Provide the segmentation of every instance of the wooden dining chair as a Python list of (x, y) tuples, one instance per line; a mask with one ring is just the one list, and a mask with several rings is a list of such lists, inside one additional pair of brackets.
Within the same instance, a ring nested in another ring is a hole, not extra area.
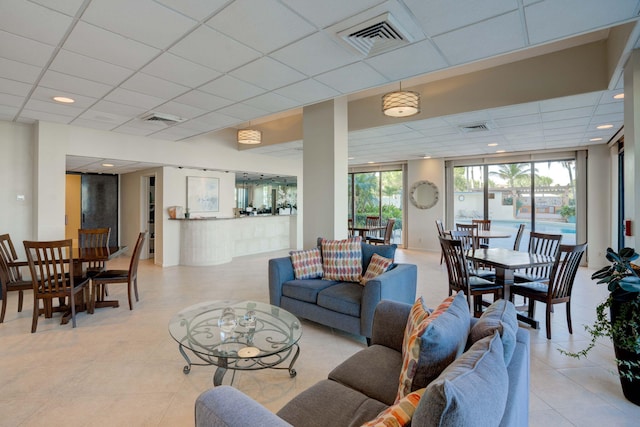
[[(474, 248), (475, 240), (471, 232), (467, 230), (451, 230), (449, 234), (452, 239), (461, 240), (463, 249), (467, 253), (471, 250), (477, 250)], [(480, 277), (487, 280), (494, 281), (496, 275), (494, 270), (480, 266), (475, 262), (467, 260), (470, 275)]]
[[(528, 251), (530, 254), (545, 255), (556, 258), (561, 241), (562, 235), (531, 232), (530, 237)], [(532, 267), (514, 272), (514, 283), (539, 282), (549, 283), (552, 266), (549, 265), (540, 267)]]
[(474, 316), (479, 318), (482, 313), (483, 307), (482, 296), (486, 294), (493, 294), (493, 301), (496, 301), (502, 297), (503, 290), (501, 286), (491, 281), (470, 274), (463, 244), (461, 240), (438, 237), (443, 251), (448, 274), (449, 284), (449, 295), (452, 295), (454, 291), (463, 291), (467, 296), (469, 307), (473, 309)]
[(15, 274), (15, 269), (11, 267), (6, 253), (0, 249), (0, 280), (2, 301), (2, 305), (0, 315), (0, 323), (3, 323), (5, 315), (8, 296), (8, 292), (17, 291), (18, 293), (18, 312), (22, 312), (23, 305), (24, 291), (31, 290), (33, 287), (31, 280), (23, 280), (22, 278)]
[(510, 290), (510, 300), (513, 301), (513, 295), (519, 295), (528, 298), (528, 317), (533, 319), (535, 314), (535, 302), (538, 301), (546, 304), (546, 331), (547, 339), (551, 339), (551, 312), (554, 304), (566, 303), (566, 314), (569, 333), (572, 334), (571, 310), (571, 296), (576, 274), (582, 257), (586, 249), (587, 243), (576, 245), (560, 245), (555, 262), (552, 268), (550, 278), (548, 283), (536, 281), (511, 285)]
[(0, 252), (4, 255), (11, 272), (14, 279), (17, 280), (21, 279), (22, 277), (21, 267), (27, 267), (26, 261), (19, 261), (16, 251), (9, 234), (2, 234), (0, 237)]
[(133, 307), (132, 300), (132, 287), (135, 295), (136, 301), (139, 301), (139, 297), (137, 283), (137, 273), (139, 261), (146, 236), (146, 232), (140, 232), (130, 262), (128, 270), (106, 270), (91, 278), (92, 296), (89, 305), (88, 312), (93, 313), (97, 299), (98, 301), (105, 293), (101, 290), (108, 284), (127, 283), (128, 300), (131, 311)]
[(474, 237), (477, 236), (478, 232), (478, 224), (472, 224), (456, 223), (456, 230), (461, 231), (466, 231), (470, 232), (472, 237), (473, 237), (472, 242), (472, 248), (477, 249), (478, 247), (478, 243), (477, 238)]
[(513, 250), (518, 251), (519, 251), (520, 245), (522, 238), (526, 226), (527, 225), (523, 223), (519, 225), (516, 235), (514, 243)]
[[(439, 219), (435, 220), (438, 236), (443, 238), (446, 237), (446, 234), (444, 226), (443, 221)], [(444, 257), (444, 255), (442, 251), (441, 253), (440, 264), (442, 265)]]
[(353, 237), (354, 235), (353, 224), (353, 220), (354, 219), (350, 218), (348, 220), (348, 237)]
[(368, 242), (372, 244), (379, 245), (387, 245), (391, 244), (392, 234), (393, 236), (393, 230), (395, 223), (395, 219), (391, 218), (387, 220), (385, 228), (384, 237), (380, 238), (372, 237), (368, 238)]
[[(472, 224), (477, 224), (478, 226), (478, 230), (489, 231), (490, 231), (491, 225), (491, 220), (479, 219), (472, 219)], [(489, 239), (479, 239), (478, 244), (479, 248), (488, 248), (489, 246)]]
[[(109, 228), (96, 228), (92, 229), (78, 229), (78, 244), (79, 248), (107, 248), (109, 245), (109, 241), (111, 229)], [(86, 274), (91, 277), (106, 269), (106, 261), (102, 260), (94, 260), (87, 263)]]
[[(381, 218), (378, 216), (367, 216), (365, 220), (365, 226), (368, 227), (380, 227), (381, 225)], [(379, 229), (375, 229), (377, 230), (372, 230), (367, 232), (365, 238), (366, 241), (370, 238), (380, 238), (381, 234)]]
[[(73, 261), (72, 248), (72, 239), (54, 241), (23, 241), (31, 276), (34, 301), (33, 319), (31, 332), (35, 333), (39, 315), (44, 314), (46, 318), (51, 318), (53, 312), (70, 312), (73, 327), (76, 328), (76, 305), (84, 306), (86, 299), (85, 293), (89, 279), (85, 278), (76, 278), (71, 274)], [(53, 299), (59, 299), (60, 303), (59, 307), (53, 307)], [(43, 300), (43, 308), (40, 308), (39, 300)], [(63, 314), (63, 323), (66, 318)]]

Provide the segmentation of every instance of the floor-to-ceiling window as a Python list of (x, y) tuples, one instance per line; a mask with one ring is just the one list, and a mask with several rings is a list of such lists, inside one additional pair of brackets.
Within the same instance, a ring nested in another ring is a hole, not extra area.
[(518, 162), (490, 163), (475, 165), (453, 166), (453, 182), (450, 186), (454, 192), (452, 211), (449, 215), (452, 220), (452, 228), (457, 223), (469, 223), (474, 219), (491, 219), (491, 230), (504, 231), (512, 236), (507, 239), (492, 239), (491, 246), (512, 248), (519, 224), (525, 223), (526, 228), (519, 248), (524, 249), (528, 244), (528, 231), (533, 231), (563, 235), (563, 243), (576, 244), (576, 162), (574, 157), (568, 159)]
[(364, 225), (367, 216), (380, 216), (383, 225), (391, 218), (395, 219), (392, 237), (392, 243), (402, 244), (403, 204), (403, 173), (402, 169), (393, 168), (388, 170), (353, 172), (348, 174), (349, 208), (349, 217), (355, 225)]

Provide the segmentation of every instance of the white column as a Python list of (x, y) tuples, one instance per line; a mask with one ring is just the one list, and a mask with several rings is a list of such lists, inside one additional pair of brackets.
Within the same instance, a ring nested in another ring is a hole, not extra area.
[(303, 191), (304, 195), (303, 226), (303, 242), (305, 248), (315, 247), (317, 237), (334, 238), (345, 238), (347, 234), (348, 196), (347, 192), (348, 160), (348, 136), (347, 101), (346, 97), (342, 97), (303, 108)]
[(640, 51), (634, 49), (624, 70), (624, 89), (625, 95), (624, 108), (624, 177), (625, 219), (632, 219), (632, 236), (625, 238), (624, 246), (638, 248), (640, 227), (640, 196), (637, 192), (640, 181)]

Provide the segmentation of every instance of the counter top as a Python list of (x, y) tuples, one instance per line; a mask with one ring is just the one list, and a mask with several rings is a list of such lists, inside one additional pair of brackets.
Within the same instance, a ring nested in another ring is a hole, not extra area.
[(231, 220), (247, 218), (255, 218), (278, 217), (286, 217), (297, 216), (295, 215), (280, 215), (262, 214), (257, 215), (246, 216), (234, 217), (204, 217), (182, 218), (168, 218), (169, 220), (182, 221), (192, 221), (213, 220)]

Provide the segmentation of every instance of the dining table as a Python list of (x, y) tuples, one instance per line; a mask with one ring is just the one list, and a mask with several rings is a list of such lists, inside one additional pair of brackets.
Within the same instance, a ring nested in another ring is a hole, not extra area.
[[(85, 263), (96, 261), (108, 261), (124, 253), (128, 247), (124, 246), (98, 247), (88, 248), (73, 248), (73, 273), (74, 277), (86, 277), (86, 272), (84, 266)], [(95, 308), (110, 307), (119, 307), (119, 300), (109, 300), (101, 299), (95, 302)]]
[[(521, 269), (532, 267), (542, 267), (551, 265), (555, 262), (555, 258), (551, 256), (531, 253), (524, 251), (519, 251), (503, 248), (483, 248), (479, 249), (472, 249), (467, 252), (467, 259), (490, 267), (494, 269), (496, 274), (495, 283), (503, 287), (503, 299), (510, 300), (510, 287), (514, 280), (514, 271)], [(539, 322), (520, 313), (517, 318), (535, 329), (539, 329)]]
[(350, 226), (348, 230), (355, 234), (357, 232), (359, 236), (360, 236), (365, 240), (367, 234), (374, 231), (384, 230), (386, 227), (386, 225), (378, 225), (374, 226)]

